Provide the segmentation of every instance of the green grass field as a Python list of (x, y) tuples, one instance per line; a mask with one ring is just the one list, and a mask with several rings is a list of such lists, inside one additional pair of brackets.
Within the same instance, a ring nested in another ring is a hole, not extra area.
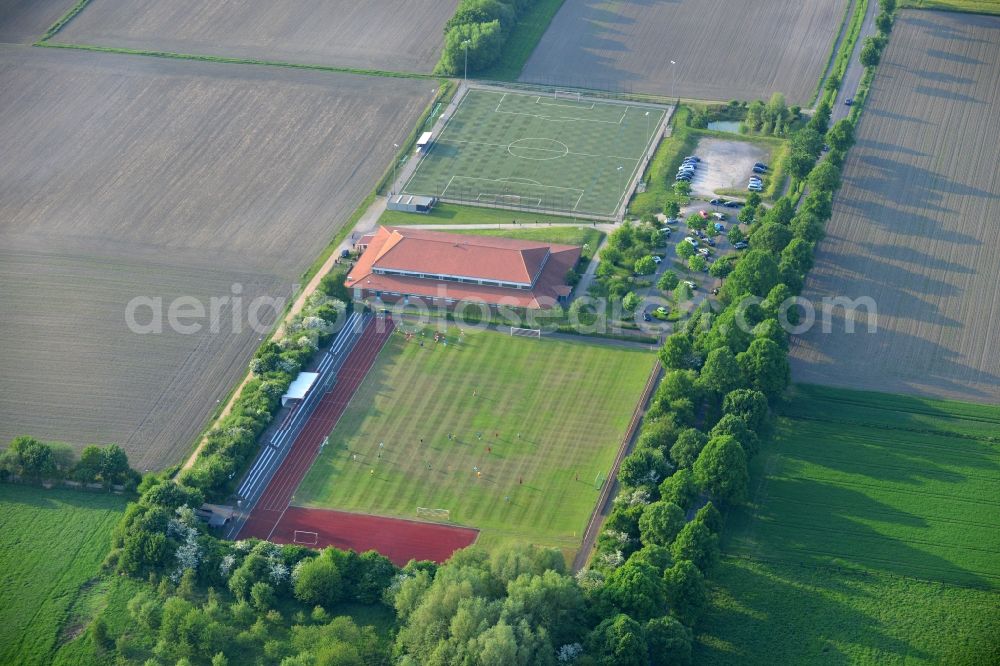
[(830, 570), (773, 562), (760, 562), (725, 558), (711, 574), (711, 602), (698, 627), (693, 660), (695, 664), (745, 666), (783, 664), (920, 664), (983, 665), (1000, 663), (1000, 593), (865, 571)]
[[(463, 343), (454, 344), (458, 331), (450, 329), (448, 346), (435, 345), (428, 336), (424, 346), (394, 334), (333, 433), (327, 446), (295, 494), (294, 504), (415, 518), (416, 507), (449, 509), (452, 522), (481, 528), (480, 543), (519, 540), (576, 550), (598, 494), (594, 480), (600, 472), (606, 475), (655, 360), (651, 353), (604, 345), (516, 337), (494, 332), (467, 332)], [(378, 460), (379, 442), (385, 443), (382, 459)]]
[(126, 499), (117, 496), (68, 490), (55, 490), (0, 484), (0, 630), (0, 664), (50, 664), (69, 612), (84, 584), (98, 575), (100, 564), (110, 549), (112, 528), (125, 509)]
[(1000, 0), (904, 0), (898, 5), (904, 8), (908, 7), (924, 9), (979, 13), (996, 15), (1000, 14)]
[(463, 225), (510, 224), (516, 220), (526, 228), (538, 224), (565, 224), (572, 223), (567, 217), (534, 213), (521, 213), (508, 210), (443, 203), (439, 203), (427, 214), (419, 214), (400, 211), (385, 210), (381, 216), (378, 223), (382, 225), (393, 226), (420, 225)]
[(780, 663), (996, 663), (996, 639), (1000, 618), (1000, 408), (893, 395), (798, 386), (783, 412), (775, 434), (752, 463), (752, 500), (748, 508), (728, 515), (724, 551), (728, 558), (715, 582), (715, 593), (702, 641), (707, 663), (763, 663), (786, 651)]
[(665, 113), (663, 107), (629, 105), (624, 103), (571, 99), (517, 92), (503, 92), (474, 88), (469, 90), (402, 191), (488, 205), (521, 207), (602, 216), (613, 215), (621, 203), (627, 185), (635, 175)]

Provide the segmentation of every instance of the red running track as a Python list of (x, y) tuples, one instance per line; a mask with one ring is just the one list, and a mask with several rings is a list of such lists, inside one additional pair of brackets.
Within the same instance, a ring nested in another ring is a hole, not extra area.
[(293, 442), (290, 450), (252, 510), (248, 519), (238, 534), (239, 539), (254, 537), (268, 540), (289, 505), (295, 491), (316, 458), (324, 438), (333, 430), (358, 388), (373, 365), (378, 354), (394, 330), (394, 322), (390, 319), (372, 318), (344, 362), (337, 376), (336, 383), (330, 392), (323, 396), (305, 426)]
[(295, 543), (317, 548), (332, 547), (359, 552), (375, 550), (402, 568), (410, 559), (435, 561), (442, 564), (457, 550), (471, 545), (479, 534), (477, 529), (321, 509), (313, 509), (291, 506), (287, 510), (270, 538), (276, 543)]

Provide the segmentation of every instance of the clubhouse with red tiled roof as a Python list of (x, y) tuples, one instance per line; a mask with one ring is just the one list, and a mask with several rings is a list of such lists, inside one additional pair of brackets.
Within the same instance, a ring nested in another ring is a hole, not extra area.
[(566, 282), (568, 272), (575, 266), (581, 255), (581, 247), (497, 237), (467, 235), (401, 227), (380, 227), (374, 234), (362, 238), (357, 244), (363, 253), (348, 275), (345, 284), (358, 300), (373, 298), (386, 303), (421, 301), (426, 304), (452, 306), (460, 302), (480, 302), (495, 308), (500, 306), (530, 309), (546, 309), (566, 303), (572, 290)]

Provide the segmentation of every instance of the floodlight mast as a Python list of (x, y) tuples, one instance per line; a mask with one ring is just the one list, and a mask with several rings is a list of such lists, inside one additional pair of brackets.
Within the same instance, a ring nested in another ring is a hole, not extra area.
[(465, 39), (461, 44), (464, 48), (465, 56), (465, 62), (463, 82), (467, 84), (468, 72), (468, 48), (472, 40)]
[(672, 95), (675, 99), (679, 101), (676, 95), (676, 64), (677, 64), (674, 60), (670, 60), (672, 76)]
[[(395, 192), (395, 188), (397, 176), (396, 175), (396, 171), (398, 159), (398, 155), (395, 153), (393, 155), (393, 179), (390, 188), (390, 198)], [(393, 146), (398, 152), (399, 144), (393, 142)]]

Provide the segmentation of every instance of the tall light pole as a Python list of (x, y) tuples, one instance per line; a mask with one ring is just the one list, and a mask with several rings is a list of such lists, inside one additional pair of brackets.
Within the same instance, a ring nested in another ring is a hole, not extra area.
[[(619, 187), (619, 191), (624, 201), (624, 194), (621, 182), (622, 178), (623, 166), (618, 164), (617, 168)], [(624, 215), (624, 206), (621, 214)]]
[(670, 60), (672, 75), (672, 94), (677, 100), (676, 93), (676, 61)]
[[(398, 154), (394, 152), (393, 157), (393, 179), (390, 188), (389, 196), (391, 197), (394, 194), (395, 190), (394, 190), (397, 178), (396, 173), (397, 164), (398, 160)], [(393, 143), (394, 149), (398, 151), (399, 147), (400, 147), (398, 143)]]
[(645, 115), (646, 121), (646, 138), (645, 136), (647, 143), (649, 140), (649, 116), (650, 112), (646, 111), (644, 115)]
[(460, 44), (464, 47), (465, 55), (465, 67), (464, 74), (463, 83), (467, 83), (468, 65), (468, 48), (471, 42), (472, 41), (467, 39)]

